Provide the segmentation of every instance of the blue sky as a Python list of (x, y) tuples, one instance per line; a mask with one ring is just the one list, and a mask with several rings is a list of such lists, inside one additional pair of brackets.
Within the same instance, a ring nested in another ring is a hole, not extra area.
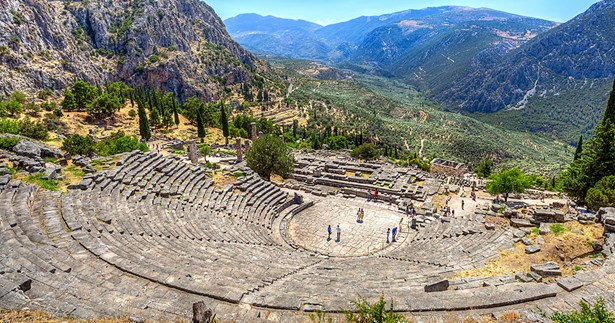
[(405, 0), (362, 0), (234, 0), (205, 0), (206, 3), (213, 7), (219, 16), (225, 19), (244, 13), (255, 13), (293, 19), (301, 19), (324, 24), (328, 24), (345, 21), (361, 16), (385, 14), (404, 10), (447, 5), (455, 5), (477, 7), (485, 7), (522, 15), (546, 19), (560, 22), (564, 22), (583, 12), (597, 0)]

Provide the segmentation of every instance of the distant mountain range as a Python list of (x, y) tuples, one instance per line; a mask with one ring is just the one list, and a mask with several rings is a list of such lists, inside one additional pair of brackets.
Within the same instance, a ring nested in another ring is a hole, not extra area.
[[(322, 27), (308, 22), (250, 15), (244, 15), (224, 21), (231, 36), (243, 46), (256, 53), (315, 60), (352, 69), (397, 78), (423, 91), (443, 105), (444, 109), (471, 113), (505, 111), (496, 116), (525, 118), (527, 122), (512, 122), (492, 117), (483, 119), (519, 130), (534, 121), (529, 130), (553, 134), (572, 142), (578, 134), (590, 132), (605, 104), (610, 80), (615, 74), (615, 0), (604, 0), (594, 5), (586, 12), (563, 24), (482, 8), (457, 7), (453, 6), (404, 11), (387, 15), (357, 18), (346, 22)], [(269, 29), (257, 26), (268, 25)]]

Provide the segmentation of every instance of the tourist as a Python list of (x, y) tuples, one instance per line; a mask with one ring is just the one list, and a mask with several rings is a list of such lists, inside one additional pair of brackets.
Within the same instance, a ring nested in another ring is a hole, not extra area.
[(392, 242), (396, 242), (397, 227), (394, 227), (392, 230)]
[(359, 208), (357, 212), (357, 223), (360, 223), (361, 221), (361, 208)]
[(372, 198), (373, 194), (371, 190), (372, 189), (368, 189), (368, 197), (367, 201), (370, 202)]
[(336, 230), (337, 234), (337, 238), (336, 242), (340, 242), (341, 240), (341, 229), (339, 224), (338, 223)]
[(331, 239), (332, 230), (331, 225), (328, 225), (327, 232), (328, 230), (328, 236), (327, 241), (330, 241)]
[(462, 198), (461, 205), (462, 210), (464, 210), (464, 201)]
[(387, 228), (386, 237), (386, 243), (389, 243), (389, 237), (391, 233), (391, 229), (389, 228)]
[(378, 199), (378, 196), (379, 192), (377, 188), (374, 192), (374, 199), (377, 203)]

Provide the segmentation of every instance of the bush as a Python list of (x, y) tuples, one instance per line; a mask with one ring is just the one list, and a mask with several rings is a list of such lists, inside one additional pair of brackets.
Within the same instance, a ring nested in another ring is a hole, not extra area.
[(376, 148), (374, 144), (370, 143), (365, 143), (361, 145), (352, 150), (351, 155), (352, 157), (365, 160), (370, 160), (377, 159), (380, 155), (380, 151)]
[(581, 310), (580, 312), (576, 311), (568, 313), (556, 312), (551, 318), (552, 321), (559, 323), (614, 323), (615, 319), (613, 313), (609, 312), (605, 304), (604, 299), (599, 299), (593, 307), (583, 301), (580, 302)]
[(608, 176), (603, 178), (592, 188), (587, 192), (586, 202), (589, 207), (594, 210), (598, 210), (602, 207), (608, 207), (615, 206), (615, 176)]
[(8, 119), (0, 119), (0, 133), (4, 133), (15, 134), (17, 135), (20, 134), (20, 122), (16, 120)]
[(128, 113), (129, 117), (134, 118), (138, 115), (137, 114), (135, 110), (134, 109), (130, 109)]
[(18, 144), (20, 140), (19, 138), (11, 137), (0, 137), (0, 149), (3, 149), (7, 151), (12, 151), (13, 148)]
[(48, 139), (48, 133), (46, 125), (40, 121), (33, 121), (28, 117), (18, 122), (20, 127), (19, 134), (27, 137), (39, 140), (44, 141)]
[(109, 156), (129, 152), (136, 150), (140, 150), (145, 152), (148, 151), (147, 144), (139, 142), (139, 140), (135, 137), (126, 136), (123, 131), (119, 131), (114, 133), (109, 137), (101, 141), (97, 144), (95, 149), (96, 153), (102, 156)]
[(90, 137), (86, 136), (82, 136), (75, 134), (76, 135), (71, 135), (67, 137), (63, 142), (62, 149), (71, 155), (82, 155), (87, 156), (92, 154), (95, 150), (95, 143)]
[(216, 170), (220, 169), (220, 165), (218, 163), (214, 163), (208, 162), (205, 164), (205, 167), (209, 169)]
[(388, 311), (386, 308), (386, 302), (382, 295), (377, 303), (371, 304), (364, 298), (361, 298), (351, 303), (356, 307), (357, 313), (347, 311), (345, 314), (347, 322), (356, 323), (369, 323), (373, 322), (386, 323), (397, 323), (406, 322), (404, 317), (394, 312), (393, 304), (392, 300)]

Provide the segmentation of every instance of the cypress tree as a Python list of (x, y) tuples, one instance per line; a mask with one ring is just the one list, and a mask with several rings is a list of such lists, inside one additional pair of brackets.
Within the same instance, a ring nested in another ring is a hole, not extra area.
[(615, 81), (614, 79), (613, 88), (611, 92), (605, 113), (602, 122), (603, 124), (606, 123), (607, 118), (609, 120), (611, 124), (615, 124)]
[(228, 139), (229, 135), (229, 131), (228, 118), (227, 116), (225, 107), (223, 103), (221, 103), (221, 122), (223, 133), (224, 138), (225, 136), (225, 143), (228, 147), (229, 141)]
[(178, 111), (177, 102), (174, 97), (173, 100), (173, 104), (174, 122), (176, 126), (178, 126), (180, 122), (178, 114)]
[(198, 136), (201, 140), (201, 142), (204, 142), (204, 138), (206, 135), (206, 134), (201, 113), (203, 112), (199, 111), (197, 113), (197, 134)]
[(577, 145), (573, 160), (575, 161), (579, 159), (581, 156), (583, 148), (582, 149), (583, 141), (583, 136), (581, 135)]
[(147, 116), (144, 106), (141, 104), (139, 104), (138, 107), (139, 129), (141, 138), (147, 140), (151, 139), (151, 133)]
[(293, 137), (296, 138), (297, 138), (298, 121), (298, 120), (294, 119), (296, 120), (293, 120), (292, 129)]

